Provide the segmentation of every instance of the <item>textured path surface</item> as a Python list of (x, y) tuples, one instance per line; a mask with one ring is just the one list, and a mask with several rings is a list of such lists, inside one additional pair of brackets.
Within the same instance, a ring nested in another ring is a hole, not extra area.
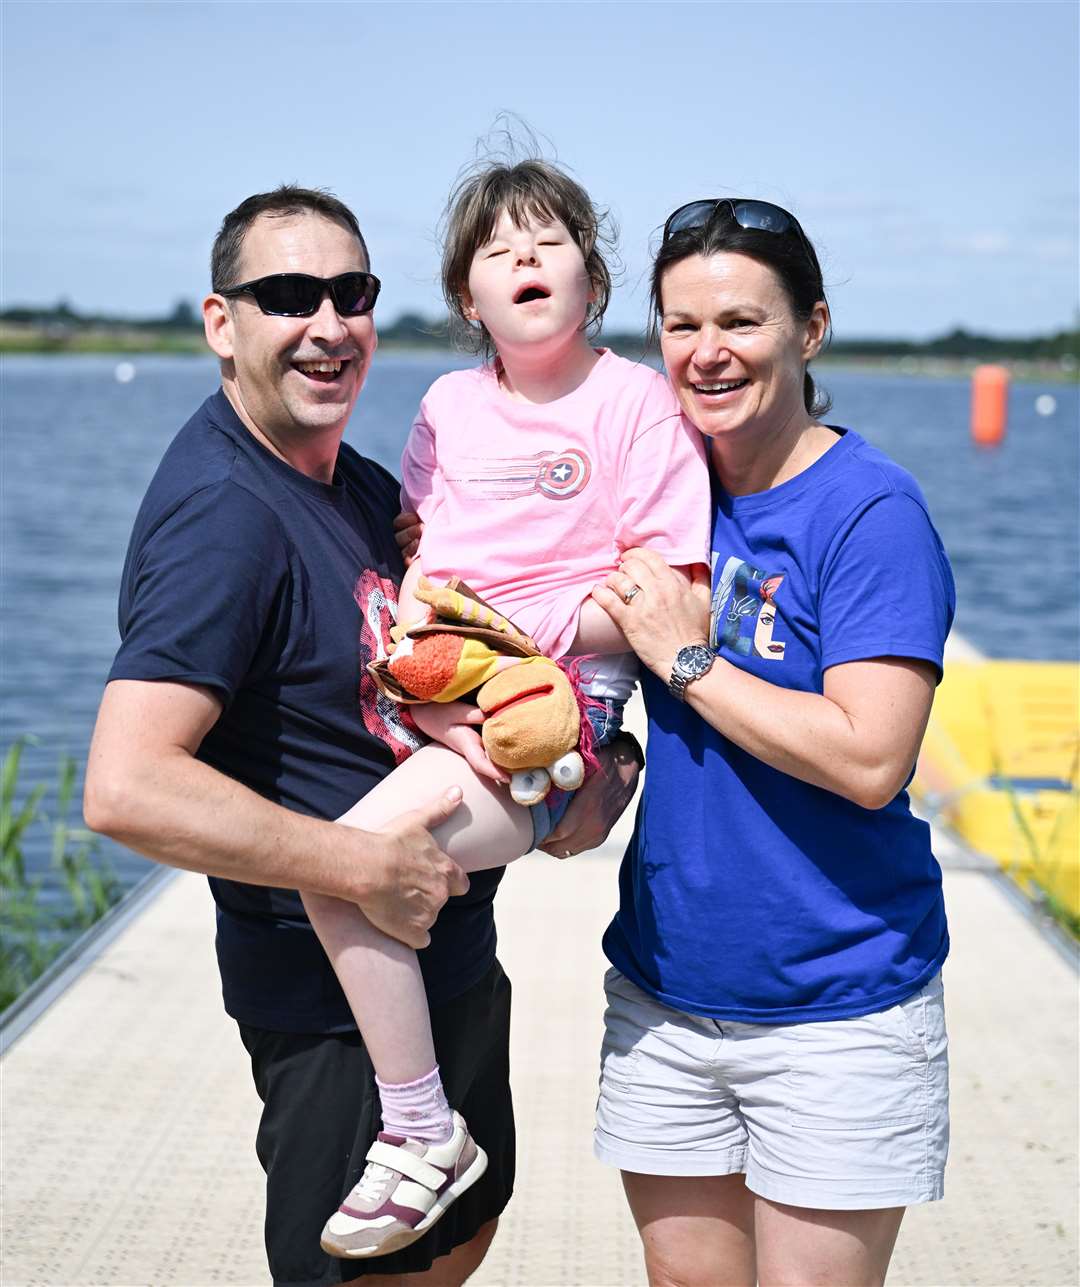
[[(268, 1282), (261, 1249), (261, 1176), (252, 1147), (258, 1108), (240, 1041), (221, 1010), (213, 952), (213, 908), (203, 880), (182, 874), (5, 1056), (2, 1068), (3, 1220), (0, 1280), (7, 1287), (29, 1284), (249, 1285)], [(945, 972), (951, 1042), (954, 1128), (945, 1202), (909, 1212), (895, 1255), (890, 1284), (1070, 1287), (1077, 1282), (1077, 995), (1075, 974), (986, 874), (957, 867), (946, 875), (954, 951)], [(521, 1143), (520, 1184), (476, 1287), (620, 1287), (644, 1282), (637, 1242), (615, 1175), (591, 1158), (590, 1132), (602, 1011), (599, 936), (615, 903), (617, 840), (597, 855), (562, 864), (538, 854), (510, 872), (497, 902), (502, 957), (515, 986), (514, 1079)]]

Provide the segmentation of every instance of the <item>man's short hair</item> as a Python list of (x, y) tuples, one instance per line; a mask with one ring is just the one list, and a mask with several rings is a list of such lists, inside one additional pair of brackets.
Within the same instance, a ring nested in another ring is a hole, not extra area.
[(283, 183), (273, 191), (250, 196), (224, 218), (211, 252), (211, 289), (217, 294), (239, 284), (240, 263), (244, 239), (253, 222), (261, 216), (285, 218), (307, 213), (314, 213), (342, 225), (356, 237), (362, 250), (366, 266), (370, 269), (370, 257), (356, 217), (350, 209), (326, 189), (310, 189)]

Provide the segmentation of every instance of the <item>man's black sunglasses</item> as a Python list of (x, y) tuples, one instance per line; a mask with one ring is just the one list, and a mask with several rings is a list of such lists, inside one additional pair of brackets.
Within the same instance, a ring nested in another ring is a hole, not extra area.
[(314, 315), (328, 291), (338, 315), (347, 317), (364, 315), (374, 308), (381, 286), (380, 280), (371, 273), (355, 271), (341, 274), (332, 278), (324, 278), (298, 273), (283, 273), (266, 276), (220, 291), (227, 298), (249, 293), (263, 313), (274, 316), (307, 317)]
[(745, 229), (781, 234), (794, 233), (807, 251), (812, 264), (816, 263), (815, 257), (809, 253), (809, 242), (795, 217), (779, 206), (763, 201), (738, 198), (720, 198), (693, 201), (678, 208), (670, 215), (664, 225), (663, 238), (664, 243), (677, 234), (707, 226), (721, 207), (727, 207), (735, 223)]

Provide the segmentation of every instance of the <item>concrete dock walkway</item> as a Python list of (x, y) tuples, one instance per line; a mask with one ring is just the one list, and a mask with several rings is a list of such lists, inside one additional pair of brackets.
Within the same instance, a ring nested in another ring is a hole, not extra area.
[[(7, 1053), (2, 1064), (3, 1221), (0, 1278), (5, 1287), (25, 1285), (254, 1285), (268, 1282), (261, 1246), (262, 1176), (252, 1149), (259, 1107), (236, 1031), (221, 1010), (213, 947), (213, 910), (205, 880), (185, 873), (177, 877)], [(953, 1134), (945, 1202), (908, 1212), (894, 1259), (890, 1284), (1070, 1287), (1077, 1282), (1077, 980), (1073, 969), (991, 877), (941, 839), (953, 949), (945, 971), (952, 1064)], [(617, 865), (628, 823), (603, 850), (563, 864), (537, 854), (510, 870), (497, 900), (501, 957), (514, 983), (514, 1087), (520, 1134), (519, 1184), (487, 1261), (472, 1281), (479, 1287), (628, 1287), (645, 1281), (636, 1237), (616, 1175), (592, 1159), (590, 1139), (602, 1014), (600, 934), (615, 904)]]

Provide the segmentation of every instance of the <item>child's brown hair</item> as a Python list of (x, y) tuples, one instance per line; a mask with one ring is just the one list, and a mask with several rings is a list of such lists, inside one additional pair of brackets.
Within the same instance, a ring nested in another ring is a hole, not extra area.
[(613, 278), (601, 248), (614, 245), (606, 211), (598, 210), (584, 189), (555, 163), (533, 158), (511, 164), (484, 162), (466, 172), (451, 193), (447, 205), (442, 263), (442, 284), (454, 334), (472, 351), (491, 357), (495, 347), (483, 323), (471, 321), (465, 314), (463, 299), (467, 295), (469, 273), (476, 250), (490, 241), (501, 212), (505, 209), (516, 226), (523, 227), (530, 215), (563, 223), (582, 253), (593, 294), (585, 319), (585, 327), (597, 333), (610, 298)]

